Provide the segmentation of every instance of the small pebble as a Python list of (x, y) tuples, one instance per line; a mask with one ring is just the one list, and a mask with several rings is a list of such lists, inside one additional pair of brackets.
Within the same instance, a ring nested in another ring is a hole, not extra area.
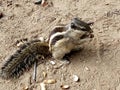
[(73, 81), (78, 82), (79, 81), (79, 77), (77, 75), (73, 75)]
[(49, 62), (53, 65), (57, 64), (53, 61), (51, 61)]
[(44, 37), (39, 37), (38, 39), (42, 42), (46, 41), (45, 40)]
[(85, 70), (87, 71), (91, 70), (87, 67), (85, 67)]

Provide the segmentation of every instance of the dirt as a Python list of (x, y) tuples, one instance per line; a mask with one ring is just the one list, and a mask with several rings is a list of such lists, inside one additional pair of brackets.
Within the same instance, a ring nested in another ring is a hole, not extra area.
[[(18, 47), (14, 45), (16, 41), (25, 38), (31, 39), (32, 38), (41, 36), (42, 37), (48, 37), (49, 33), (55, 25), (60, 24), (64, 24), (69, 23), (72, 18), (77, 17), (82, 18), (83, 21), (89, 22), (93, 21), (92, 29), (93, 29), (95, 37), (91, 42), (84, 46), (84, 49), (76, 53), (70, 57), (71, 64), (63, 66), (57, 69), (54, 68), (54, 65), (50, 64), (51, 59), (47, 62), (39, 65), (37, 71), (37, 82), (30, 85), (30, 78), (33, 72), (33, 68), (30, 69), (30, 71), (24, 73), (21, 77), (16, 80), (5, 80), (0, 78), (0, 90), (24, 90), (25, 87), (30, 87), (31, 85), (31, 90), (40, 90), (40, 84), (44, 79), (48, 80), (49, 79), (55, 79), (58, 81), (54, 84), (47, 84), (47, 90), (61, 90), (60, 85), (68, 85), (70, 86), (69, 90), (120, 90), (120, 0), (48, 0), (48, 5), (43, 6), (34, 4), (35, 0), (0, 0), (0, 13), (4, 14), (0, 19), (0, 66), (2, 65), (6, 57), (9, 57)], [(80, 79), (79, 82), (73, 82), (73, 75), (77, 75)], [(47, 77), (44, 78), (43, 72), (47, 73)], [(56, 62), (57, 65), (57, 61)]]

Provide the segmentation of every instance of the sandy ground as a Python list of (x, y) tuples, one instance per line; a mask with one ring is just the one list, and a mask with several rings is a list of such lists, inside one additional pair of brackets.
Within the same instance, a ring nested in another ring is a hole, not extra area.
[[(81, 20), (88, 21), (93, 21), (94, 25), (92, 26), (95, 36), (93, 40), (89, 44), (85, 46), (83, 50), (71, 56), (71, 62), (69, 65), (65, 66), (55, 69), (53, 65), (51, 65), (49, 61), (38, 66), (37, 81), (30, 90), (40, 90), (40, 84), (44, 79), (48, 80), (49, 79), (56, 79), (58, 83), (47, 85), (47, 90), (61, 90), (60, 85), (68, 85), (70, 86), (69, 90), (120, 90), (120, 0), (53, 0), (49, 0), (49, 5), (43, 7), (40, 5), (35, 5), (34, 2), (36, 0), (0, 0), (0, 10), (4, 15), (4, 17), (0, 19), (0, 67), (4, 61), (4, 59), (13, 53), (17, 48), (14, 44), (17, 40), (24, 38), (28, 38), (30, 39), (39, 36), (47, 37), (51, 29), (57, 24), (65, 24), (70, 22), (73, 17), (79, 17), (83, 19)], [(27, 72), (18, 79), (14, 81), (0, 79), (0, 90), (24, 90), (25, 87), (28, 86), (30, 87), (29, 80), (32, 75), (33, 68)], [(81, 80), (78, 82), (73, 82), (73, 75), (77, 75)], [(47, 76), (45, 79), (43, 76), (43, 72), (47, 72)]]

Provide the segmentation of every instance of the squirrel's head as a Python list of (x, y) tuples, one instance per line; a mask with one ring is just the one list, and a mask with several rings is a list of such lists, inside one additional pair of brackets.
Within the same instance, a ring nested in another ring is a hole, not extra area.
[(92, 35), (93, 31), (90, 26), (94, 24), (93, 22), (88, 22), (90, 23), (85, 22), (78, 18), (73, 18), (70, 24), (71, 28), (77, 30), (85, 31), (86, 33), (87, 34), (83, 35), (84, 36), (80, 38), (83, 39), (87, 37), (92, 38), (94, 37), (93, 33)]
[(71, 22), (71, 28), (79, 30), (86, 31), (90, 33), (94, 32), (93, 31), (90, 26), (94, 23), (92, 22), (87, 23), (78, 18), (73, 18)]

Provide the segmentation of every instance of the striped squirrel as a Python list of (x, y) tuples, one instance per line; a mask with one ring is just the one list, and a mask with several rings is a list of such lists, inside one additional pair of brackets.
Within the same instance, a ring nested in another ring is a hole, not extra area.
[(65, 55), (65, 54), (69, 53), (73, 50), (77, 48), (89, 39), (93, 37), (92, 30), (90, 27), (91, 23), (86, 23), (82, 21), (78, 18), (73, 18), (70, 23), (66, 25), (62, 26), (57, 26), (51, 31), (49, 35), (49, 39), (46, 41), (34, 40), (23, 44), (14, 54), (10, 56), (2, 66), (1, 68), (0, 75), (2, 78), (7, 79), (17, 78), (21, 75), (22, 75), (24, 71), (30, 69), (31, 66), (37, 61), (41, 61), (49, 56), (53, 56), (54, 59), (61, 60)]

